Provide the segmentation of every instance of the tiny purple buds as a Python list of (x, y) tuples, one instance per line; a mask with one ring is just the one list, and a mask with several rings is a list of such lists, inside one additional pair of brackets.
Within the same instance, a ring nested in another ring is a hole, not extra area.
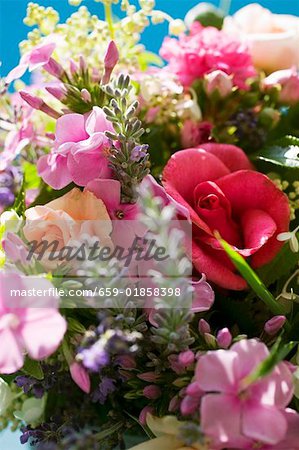
[(198, 326), (199, 331), (203, 336), (206, 333), (210, 333), (211, 331), (210, 324), (209, 326), (208, 322), (203, 319), (200, 319)]
[(107, 84), (109, 81), (113, 70), (117, 63), (119, 59), (119, 53), (116, 45), (114, 41), (111, 41), (108, 46), (104, 59), (104, 73), (103, 77), (102, 84)]
[(162, 393), (160, 388), (158, 386), (154, 385), (148, 385), (150, 386), (146, 386), (143, 390), (143, 393), (146, 398), (154, 400), (160, 397)]
[(279, 316), (275, 316), (268, 321), (266, 323), (264, 327), (265, 332), (269, 335), (272, 336), (278, 333), (280, 330), (284, 325), (286, 321), (286, 317), (281, 315)]
[(194, 353), (190, 350), (187, 350), (187, 351), (180, 353), (178, 359), (179, 363), (187, 367), (193, 364), (193, 363), (195, 359)]
[(232, 336), (228, 328), (224, 328), (220, 330), (217, 335), (217, 343), (220, 348), (227, 349), (231, 344), (232, 340)]
[(73, 362), (70, 366), (70, 373), (73, 380), (80, 388), (80, 389), (86, 393), (90, 393), (91, 385), (90, 378), (88, 373), (84, 367), (80, 364), (76, 362)]
[(63, 76), (65, 72), (63, 68), (57, 61), (52, 58), (50, 58), (47, 64), (44, 65), (44, 69), (51, 75), (59, 79)]

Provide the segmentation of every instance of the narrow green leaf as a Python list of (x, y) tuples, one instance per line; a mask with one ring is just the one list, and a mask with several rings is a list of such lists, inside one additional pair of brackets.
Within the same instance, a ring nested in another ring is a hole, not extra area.
[(220, 243), (230, 259), (251, 288), (252, 288), (255, 293), (268, 307), (274, 315), (278, 315), (285, 314), (284, 308), (279, 304), (254, 271), (247, 263), (244, 258), (235, 251), (226, 241), (221, 238), (219, 234), (216, 234), (216, 237)]

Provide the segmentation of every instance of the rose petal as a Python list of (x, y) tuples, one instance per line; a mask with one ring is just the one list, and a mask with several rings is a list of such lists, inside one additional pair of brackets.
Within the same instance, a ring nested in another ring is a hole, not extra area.
[(247, 156), (242, 149), (236, 146), (228, 144), (210, 143), (200, 144), (200, 147), (209, 153), (211, 153), (221, 160), (230, 171), (233, 172), (244, 169), (250, 170), (254, 168)]
[(277, 228), (276, 224), (270, 215), (266, 212), (261, 210), (252, 209), (247, 211), (242, 215), (241, 220), (243, 234), (244, 244), (244, 250), (240, 250), (239, 253), (246, 257), (252, 255), (264, 245), (266, 244), (269, 239), (273, 236)]

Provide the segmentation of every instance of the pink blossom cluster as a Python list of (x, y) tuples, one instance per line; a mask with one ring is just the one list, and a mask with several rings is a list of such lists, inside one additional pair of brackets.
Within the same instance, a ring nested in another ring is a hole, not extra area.
[(191, 405), (193, 414), (196, 401), (200, 408), (201, 427), (207, 439), (212, 443), (212, 449), (250, 449), (257, 448), (265, 450), (299, 450), (298, 434), (299, 416), (295, 411), (287, 408), (293, 396), (294, 391), (291, 371), (285, 362), (278, 363), (269, 375), (257, 377), (256, 373), (260, 366), (269, 356), (269, 350), (265, 344), (255, 339), (242, 339), (227, 350), (222, 349), (208, 352), (199, 358), (196, 368), (194, 381), (187, 389), (187, 401), (183, 402), (183, 414), (190, 413), (186, 405)]
[(250, 54), (246, 45), (223, 32), (213, 27), (203, 27), (196, 21), (191, 27), (189, 35), (183, 34), (178, 39), (167, 37), (164, 41), (160, 50), (160, 54), (169, 64), (167, 69), (175, 73), (184, 86), (190, 86), (195, 80), (203, 78), (205, 74), (209, 73), (216, 70), (220, 70), (227, 74), (232, 76), (234, 85), (242, 89), (247, 89), (246, 81), (250, 78), (255, 76), (256, 72), (253, 66)]

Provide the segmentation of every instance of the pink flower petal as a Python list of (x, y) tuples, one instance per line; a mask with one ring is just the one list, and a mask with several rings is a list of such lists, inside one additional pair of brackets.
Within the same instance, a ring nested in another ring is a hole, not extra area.
[(121, 190), (121, 186), (119, 181), (110, 179), (94, 179), (87, 184), (85, 190), (92, 192), (95, 196), (103, 201), (109, 212), (109, 213), (115, 210), (120, 207)]
[(192, 258), (193, 264), (199, 273), (205, 273), (207, 279), (215, 283), (219, 286), (227, 289), (242, 290), (247, 287), (247, 283), (242, 277), (235, 273), (235, 270), (222, 250), (216, 250), (201, 242), (193, 242), (192, 249)]
[(104, 112), (101, 108), (95, 106), (90, 114), (89, 114), (87, 120), (86, 118), (85, 128), (87, 132), (90, 136), (94, 134), (94, 133), (101, 132), (109, 131), (113, 133), (114, 133), (114, 130), (111, 122), (107, 120), (106, 116)]
[(192, 283), (194, 289), (192, 305), (192, 312), (201, 312), (206, 311), (210, 309), (214, 302), (215, 294), (213, 290), (209, 284), (205, 280), (204, 275), (201, 280)]
[(23, 76), (27, 69), (28, 65), (26, 64), (20, 64), (10, 71), (5, 80), (6, 83), (9, 84), (15, 80), (20, 78)]
[(22, 328), (20, 333), (24, 341), (25, 346), (31, 358), (39, 360), (47, 357), (55, 352), (62, 340), (67, 328), (67, 324), (65, 320), (56, 309), (44, 308), (28, 308), (26, 314), (26, 320)]
[(230, 350), (235, 353), (237, 357), (235, 362), (234, 369), (234, 373), (237, 379), (240, 380), (245, 377), (255, 369), (259, 363), (266, 359), (269, 354), (269, 350), (265, 344), (254, 339), (243, 339), (233, 345)]
[(207, 352), (206, 354), (199, 358), (196, 369), (196, 381), (198, 382), (198, 386), (204, 391), (211, 392), (234, 392), (235, 382), (234, 371), (234, 367), (237, 363), (237, 354), (231, 351), (222, 349), (220, 350)]
[(17, 336), (17, 332), (9, 328), (6, 328), (0, 331), (0, 339), (1, 343), (0, 348), (0, 373), (7, 374), (14, 373), (22, 367), (24, 362), (24, 358), (21, 343)]
[(258, 210), (262, 210), (270, 216), (276, 224), (277, 228), (275, 233), (261, 249), (252, 256), (252, 267), (258, 267), (265, 264), (273, 259), (281, 248), (283, 244), (275, 238), (278, 234), (289, 229), (290, 215), (290, 209), (287, 196), (280, 190), (279, 190), (269, 178), (258, 172), (242, 170), (231, 174), (217, 180), (217, 184), (221, 189), (231, 203), (233, 212), (236, 217), (241, 217), (245, 212), (253, 209)]
[(57, 146), (67, 142), (79, 142), (88, 138), (88, 135), (85, 130), (85, 121), (84, 116), (80, 114), (75, 113), (73, 114), (66, 114), (62, 116), (57, 120), (56, 125), (56, 139), (55, 143)]
[(236, 171), (245, 169), (249, 170), (254, 169), (250, 161), (247, 156), (242, 149), (236, 146), (227, 144), (211, 143), (200, 144), (200, 148), (201, 148), (219, 158), (232, 173)]
[(64, 156), (56, 153), (52, 153), (52, 154), (41, 156), (37, 163), (38, 172), (42, 179), (54, 189), (61, 189), (71, 183), (72, 179), (67, 169), (67, 158)]
[(240, 250), (239, 253), (246, 257), (252, 255), (264, 245), (266, 244), (269, 239), (273, 236), (277, 228), (276, 224), (270, 215), (266, 212), (262, 210), (251, 209), (247, 211), (242, 215), (241, 220), (244, 243), (244, 250)]
[(287, 421), (282, 412), (280, 412), (277, 408), (269, 406), (264, 406), (260, 404), (247, 404), (243, 406), (242, 423), (242, 431), (245, 436), (259, 442), (259, 441), (266, 444), (276, 444), (282, 440), (285, 436), (287, 431)]
[(57, 44), (53, 43), (49, 43), (47, 44), (42, 44), (34, 48), (29, 52), (28, 57), (29, 66), (29, 70), (32, 71), (39, 67), (48, 62)]
[(204, 396), (201, 403), (201, 428), (206, 435), (215, 439), (215, 441), (224, 444), (231, 442), (240, 436), (241, 424), (241, 411), (240, 404), (237, 399), (229, 395), (221, 394), (210, 394)]

